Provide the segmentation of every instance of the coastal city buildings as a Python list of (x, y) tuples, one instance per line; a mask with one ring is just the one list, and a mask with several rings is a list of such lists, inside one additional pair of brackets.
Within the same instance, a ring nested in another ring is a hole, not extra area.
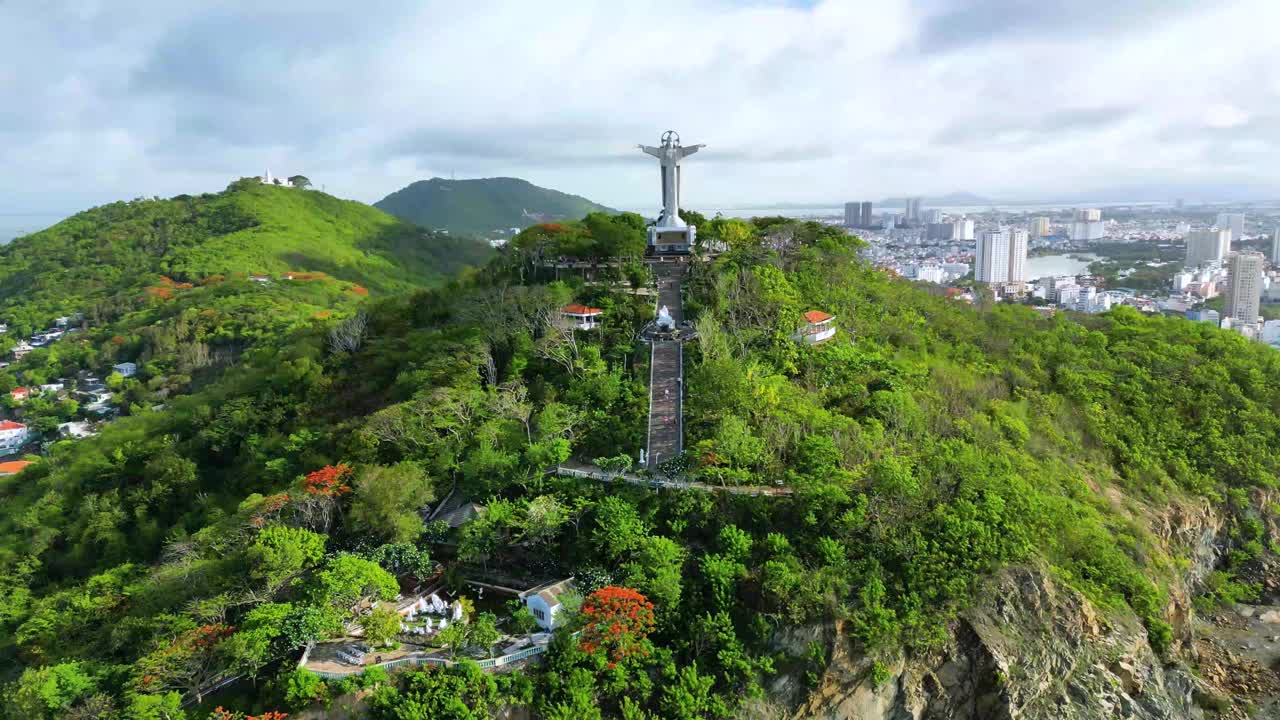
[(846, 202), (844, 208), (844, 226), (851, 228), (869, 228), (873, 227), (872, 218), (872, 212), (873, 204), (869, 201), (863, 201), (861, 202)]
[(911, 225), (919, 224), (921, 221), (921, 208), (922, 198), (916, 197), (912, 198), (906, 198), (905, 202), (904, 219), (905, 223)]
[(1209, 229), (1187, 232), (1186, 239), (1186, 252), (1185, 267), (1193, 268), (1203, 265), (1222, 262), (1226, 257), (1230, 249), (1232, 235), (1230, 230), (1218, 229)]
[(985, 230), (979, 235), (975, 255), (974, 273), (976, 281), (980, 283), (993, 284), (1008, 282), (1009, 258), (1009, 235), (1004, 229)]
[(1255, 325), (1259, 318), (1259, 306), (1263, 280), (1264, 256), (1257, 252), (1237, 252), (1229, 255), (1227, 260), (1228, 282), (1224, 315), (1232, 320), (1232, 325)]
[(1231, 233), (1231, 240), (1236, 241), (1241, 241), (1245, 236), (1244, 225), (1246, 216), (1242, 213), (1218, 213), (1216, 221), (1216, 226), (1220, 229), (1229, 230)]
[(1071, 225), (1070, 236), (1071, 241), (1088, 242), (1100, 240), (1105, 236), (1105, 226), (1102, 221), (1100, 209), (1080, 209), (1075, 211), (1074, 220)]

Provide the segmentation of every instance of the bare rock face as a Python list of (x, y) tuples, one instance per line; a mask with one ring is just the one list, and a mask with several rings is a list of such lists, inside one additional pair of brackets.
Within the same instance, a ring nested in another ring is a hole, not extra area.
[(893, 677), (879, 688), (871, 687), (866, 664), (836, 654), (824, 682), (793, 717), (871, 720), (953, 720), (1092, 719), (1175, 720), (1204, 717), (1192, 697), (1198, 683), (1178, 666), (1166, 667), (1149, 647), (1143, 625), (1132, 613), (1101, 614), (1083, 595), (1057, 582), (1037, 567), (1015, 567), (1002, 571), (955, 624), (952, 643), (934, 657), (913, 659), (891, 668)]

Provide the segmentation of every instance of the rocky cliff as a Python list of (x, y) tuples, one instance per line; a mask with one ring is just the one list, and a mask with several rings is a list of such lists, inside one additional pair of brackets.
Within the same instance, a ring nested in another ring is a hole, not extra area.
[[(1279, 718), (1280, 610), (1267, 607), (1229, 607), (1198, 619), (1190, 600), (1193, 590), (1215, 565), (1223, 549), (1223, 518), (1206, 503), (1189, 503), (1152, 515), (1146, 527), (1173, 556), (1186, 558), (1185, 567), (1170, 589), (1165, 618), (1174, 629), (1174, 640), (1164, 658), (1153, 652), (1141, 621), (1127, 608), (1104, 610), (1036, 564), (1007, 568), (993, 577), (952, 625), (952, 637), (945, 647), (927, 655), (903, 659), (889, 665), (889, 677), (873, 685), (870, 659), (856, 654), (839, 623), (823, 628), (833, 648), (831, 661), (820, 683), (790, 716), (794, 719), (921, 720), (962, 719), (1092, 719)], [(800, 693), (783, 677), (772, 688), (775, 698)]]

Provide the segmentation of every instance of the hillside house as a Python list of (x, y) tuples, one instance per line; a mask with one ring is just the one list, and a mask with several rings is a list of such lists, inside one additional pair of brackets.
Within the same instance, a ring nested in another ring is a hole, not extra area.
[(7, 462), (0, 462), (0, 476), (6, 476), (15, 475), (34, 463), (30, 461), (9, 461)]
[(15, 402), (20, 403), (25, 402), (30, 397), (31, 391), (29, 388), (23, 387), (17, 387), (10, 391), (10, 396)]
[(112, 370), (125, 378), (132, 377), (137, 374), (137, 367), (136, 363), (130, 362), (125, 362), (112, 365)]
[(69, 439), (80, 439), (93, 436), (96, 434), (91, 428), (89, 423), (81, 421), (72, 421), (58, 425), (58, 432), (61, 437)]
[(560, 316), (565, 325), (580, 330), (592, 330), (596, 328), (603, 315), (603, 310), (580, 304), (571, 304), (560, 308)]
[(10, 454), (16, 452), (29, 440), (29, 428), (24, 424), (8, 420), (0, 421), (0, 454)]
[(815, 344), (823, 342), (834, 337), (836, 330), (834, 324), (835, 316), (819, 310), (811, 310), (803, 314), (805, 324), (797, 332), (795, 339), (806, 344)]
[(42, 394), (57, 394), (63, 392), (65, 389), (65, 384), (61, 382), (49, 383), (40, 385), (39, 389)]
[(573, 578), (563, 580), (538, 586), (520, 594), (520, 598), (528, 608), (539, 626), (548, 631), (555, 629), (562, 620), (559, 616), (563, 609), (562, 597), (574, 591)]
[(13, 357), (16, 360), (20, 360), (26, 355), (36, 348), (25, 341), (19, 341), (12, 351)]

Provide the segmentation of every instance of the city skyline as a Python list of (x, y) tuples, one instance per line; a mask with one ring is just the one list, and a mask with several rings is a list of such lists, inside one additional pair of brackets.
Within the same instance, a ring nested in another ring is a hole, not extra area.
[[(109, 200), (221, 190), (232, 178), (272, 171), (304, 173), (335, 195), (370, 202), (423, 177), (515, 176), (617, 207), (645, 207), (651, 169), (630, 155), (633, 142), (672, 128), (707, 142), (690, 207), (817, 202), (966, 191), (1004, 200), (1251, 200), (1280, 197), (1275, 131), (1280, 113), (1280, 71), (1271, 60), (1269, 33), (1280, 7), (1258, 0), (1214, 4), (1133, 2), (1119, 8), (1094, 2), (1025, 7), (995, 0), (894, 0), (867, 8), (839, 2), (691, 2), (642, 8), (581, 1), (545, 7), (498, 3), (477, 7), (395, 0), (353, 8), (333, 3), (227, 3), (204, 9), (145, 0), (124, 7), (99, 3), (52, 3), (33, 14), (12, 3), (0, 6), (3, 68), (0, 80), (0, 112), (0, 212), (72, 211)], [(1237, 37), (1233, 51), (1207, 59), (1179, 51), (1210, 35)]]

